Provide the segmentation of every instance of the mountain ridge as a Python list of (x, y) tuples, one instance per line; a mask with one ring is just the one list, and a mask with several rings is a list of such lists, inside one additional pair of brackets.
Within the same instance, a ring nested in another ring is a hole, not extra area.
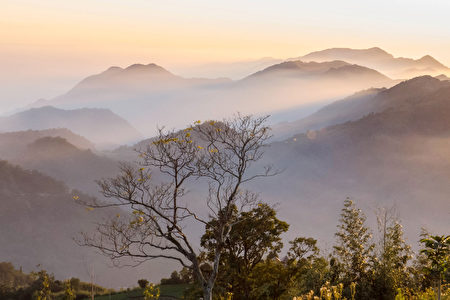
[[(367, 102), (380, 101), (379, 111), (364, 113), (361, 117), (312, 130), (308, 130), (294, 134), (287, 139), (272, 143), (267, 149), (261, 165), (270, 164), (284, 171), (273, 182), (257, 183), (252, 187), (272, 202), (279, 203), (280, 213), (294, 229), (302, 230), (305, 235), (318, 236), (320, 240), (330, 239), (333, 234), (338, 217), (337, 212), (346, 197), (351, 197), (366, 211), (374, 211), (378, 208), (395, 206), (402, 219), (407, 239), (413, 244), (423, 225), (436, 232), (448, 226), (446, 215), (450, 209), (448, 200), (450, 171), (450, 84), (427, 76), (402, 83), (393, 88), (375, 92)], [(435, 88), (424, 87), (422, 94), (417, 94), (417, 88), (422, 82)], [(369, 220), (375, 227), (376, 221), (372, 216)], [(320, 228), (320, 233), (314, 228)]]
[[(319, 105), (369, 87), (391, 86), (395, 82), (375, 70), (356, 66), (330, 71), (330, 67), (342, 67), (348, 63), (340, 61), (328, 63), (309, 63), (297, 62), (292, 74), (285, 74), (276, 70), (296, 63), (288, 62), (272, 65), (241, 80), (235, 81), (216, 79), (193, 79), (179, 77), (156, 65), (145, 65), (137, 64), (124, 68), (114, 67), (83, 81), (66, 93), (46, 102), (60, 108), (71, 109), (79, 107), (104, 107), (120, 113), (147, 136), (151, 136), (157, 131), (153, 128), (163, 124), (170, 127), (182, 127), (196, 119), (220, 119), (230, 116), (237, 111), (244, 113), (269, 114), (274, 111), (303, 106), (307, 112), (314, 105)], [(141, 70), (146, 74), (155, 68), (157, 75), (163, 69), (164, 76), (141, 76)], [(269, 69), (275, 71), (268, 76), (258, 76), (258, 74), (267, 73)], [(126, 74), (127, 70), (134, 75), (129, 78), (138, 78), (129, 81)], [(279, 99), (275, 103), (272, 99)]]
[(342, 60), (349, 63), (353, 63), (372, 68), (393, 78), (407, 79), (422, 75), (431, 75), (435, 76), (441, 73), (450, 73), (450, 69), (430, 55), (425, 55), (418, 59), (414, 59), (401, 57), (396, 57), (382, 49), (377, 47), (366, 49), (338, 48), (331, 48), (312, 52), (300, 57), (288, 59), (293, 60), (298, 59), (308, 61), (317, 61)]
[(316, 112), (305, 118), (300, 119), (296, 121), (277, 124), (274, 128), (275, 138), (278, 140), (294, 136), (296, 131), (303, 133), (309, 130), (316, 130), (330, 126), (350, 121), (355, 121), (371, 113), (376, 113), (395, 106), (405, 105), (409, 102), (417, 102), (422, 100), (433, 93), (450, 86), (450, 82), (437, 79), (430, 76), (422, 76), (401, 82), (389, 89), (371, 89), (359, 92), (353, 95), (332, 103), (323, 107)]
[(106, 145), (115, 144), (122, 144), (131, 142), (140, 138), (141, 134), (129, 124), (126, 120), (115, 114), (110, 109), (88, 108), (84, 108), (69, 110), (58, 108), (51, 106), (45, 106), (37, 108), (33, 108), (5, 117), (0, 117), (0, 131), (5, 132), (27, 130), (39, 130), (55, 128), (67, 128), (74, 132), (87, 138), (101, 147)]

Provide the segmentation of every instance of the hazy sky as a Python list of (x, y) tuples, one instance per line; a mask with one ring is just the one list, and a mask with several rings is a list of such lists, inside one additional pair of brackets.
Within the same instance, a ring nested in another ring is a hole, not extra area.
[[(333, 47), (367, 48), (378, 46), (397, 56), (418, 58), (428, 53), (445, 64), (450, 66), (450, 1), (446, 0), (357, 0), (318, 0), (312, 1), (290, 0), (229, 0), (225, 1), (201, 0), (0, 0), (0, 112), (4, 112), (41, 98), (51, 98), (65, 91), (85, 76), (102, 71), (112, 65), (125, 66), (134, 63), (157, 63), (176, 73), (186, 70), (186, 66), (205, 62), (256, 59), (268, 56), (279, 58), (299, 56), (315, 50)], [(183, 75), (194, 76), (196, 72), (192, 71)]]

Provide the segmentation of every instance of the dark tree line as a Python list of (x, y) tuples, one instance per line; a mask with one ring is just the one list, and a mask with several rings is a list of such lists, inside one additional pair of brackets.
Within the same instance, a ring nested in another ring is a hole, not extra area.
[(32, 299), (47, 300), (71, 300), (86, 299), (91, 296), (91, 292), (98, 296), (112, 291), (97, 285), (93, 285), (90, 283), (84, 282), (77, 278), (71, 278), (67, 280), (58, 280), (51, 274), (44, 270), (27, 273), (22, 271), (21, 268), (17, 269), (9, 262), (0, 262), (0, 299), (5, 300), (28, 300)]

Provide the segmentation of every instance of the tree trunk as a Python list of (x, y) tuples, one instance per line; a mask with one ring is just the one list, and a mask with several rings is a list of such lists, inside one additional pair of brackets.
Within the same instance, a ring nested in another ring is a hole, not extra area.
[(438, 283), (438, 300), (441, 300), (441, 274), (439, 274)]
[(211, 287), (207, 285), (203, 287), (203, 300), (212, 300), (212, 287)]

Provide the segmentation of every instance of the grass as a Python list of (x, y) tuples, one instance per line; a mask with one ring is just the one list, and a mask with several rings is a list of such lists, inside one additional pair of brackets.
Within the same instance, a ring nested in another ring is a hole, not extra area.
[[(188, 284), (174, 284), (172, 285), (163, 285), (159, 286), (160, 290), (160, 299), (163, 300), (168, 299), (166, 300), (173, 299), (182, 299), (185, 290), (191, 286)], [(109, 295), (110, 294), (99, 296), (95, 296), (94, 300), (116, 300), (139, 299), (143, 299), (142, 296), (143, 290), (139, 288), (128, 291), (124, 291)], [(91, 298), (85, 298), (87, 300)]]
[(183, 297), (184, 291), (190, 287), (192, 285), (188, 284), (172, 284), (170, 285), (163, 285), (159, 286), (161, 292), (161, 296), (166, 296), (173, 297), (181, 299)]

